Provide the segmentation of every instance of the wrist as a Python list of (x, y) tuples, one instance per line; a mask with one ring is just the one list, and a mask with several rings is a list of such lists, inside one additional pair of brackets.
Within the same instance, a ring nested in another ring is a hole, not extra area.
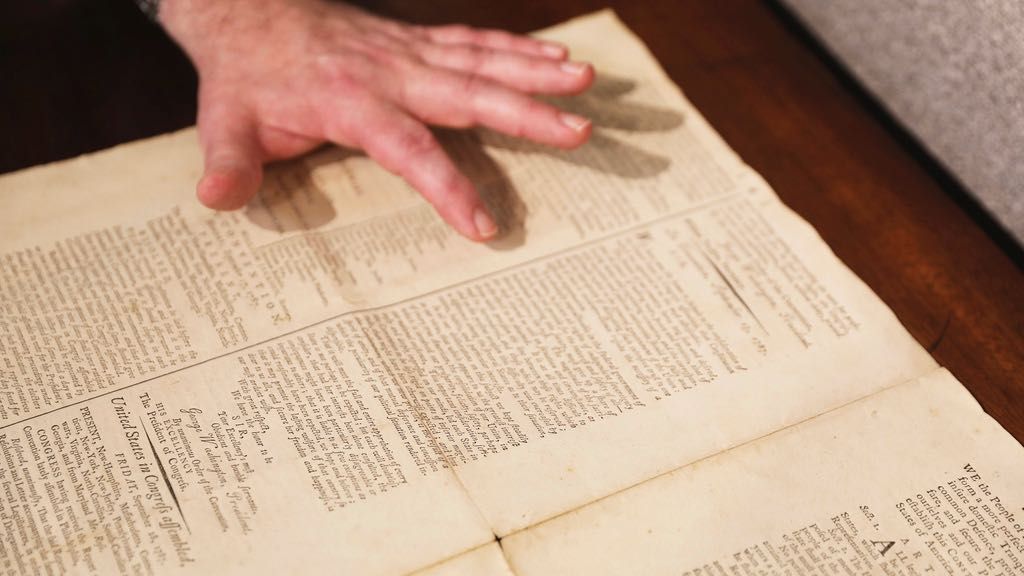
[(246, 26), (245, 22), (253, 18), (253, 12), (265, 11), (268, 5), (277, 3), (277, 0), (257, 0), (253, 1), (237, 0), (159, 0), (158, 20), (170, 35), (188, 55), (201, 74), (212, 66), (216, 57), (223, 54), (225, 48), (237, 39), (240, 30)]
[(321, 4), (320, 0), (159, 0), (159, 22), (191, 58), (201, 76), (215, 70), (221, 61), (242, 56), (252, 58), (260, 51), (275, 51), (274, 47), (268, 45), (281, 27), (287, 27), (301, 17), (320, 10), (308, 10), (312, 6)]

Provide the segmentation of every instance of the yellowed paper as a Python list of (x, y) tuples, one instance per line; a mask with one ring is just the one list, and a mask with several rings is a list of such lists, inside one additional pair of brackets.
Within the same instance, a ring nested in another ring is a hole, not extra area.
[(495, 576), (510, 576), (514, 574), (508, 565), (498, 542), (491, 543), (466, 552), (456, 557), (427, 568), (421, 571), (416, 572), (414, 576), (478, 576), (482, 575)]
[(939, 371), (746, 445), (696, 463), (504, 539), (503, 547), (517, 574), (669, 574), (691, 576), (719, 574), (909, 574), (1006, 575), (1024, 573), (1024, 448), (980, 409), (968, 392), (945, 370)]
[(884, 306), (717, 136), (625, 28), (607, 11), (545, 32), (596, 64), (601, 76), (592, 93), (562, 104), (595, 119), (594, 141), (576, 152), (552, 151), (486, 132), (446, 134), (444, 141), (502, 219), (505, 236), (490, 245), (474, 245), (451, 233), (417, 194), (362, 156), (331, 149), (271, 170), (261, 195), (240, 213), (211, 214), (191, 198), (200, 163), (192, 130), (0, 178), (0, 523), (0, 573), (37, 569), (83, 573), (300, 572), (402, 573), (426, 568), (661, 474), (932, 371), (934, 363)]

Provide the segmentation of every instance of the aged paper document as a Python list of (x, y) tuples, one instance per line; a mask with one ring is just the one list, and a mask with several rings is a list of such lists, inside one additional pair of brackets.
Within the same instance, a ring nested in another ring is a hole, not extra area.
[(517, 574), (668, 574), (690, 576), (776, 574), (824, 575), (831, 574), (929, 574), (1012, 575), (1024, 572), (1024, 448), (986, 414), (948, 372), (938, 371), (719, 455), (703, 460), (504, 539), (502, 546)]
[[(502, 220), (503, 236), (485, 246), (455, 236), (412, 190), (361, 155), (333, 148), (271, 169), (259, 197), (238, 213), (209, 213), (191, 197), (201, 165), (194, 130), (188, 130), (0, 179), (0, 573), (164, 574), (207, 573), (497, 574), (547, 561), (539, 534), (579, 510), (730, 449), (901, 387), (938, 368), (884, 305), (713, 131), (638, 41), (609, 11), (542, 32), (571, 46), (576, 57), (596, 63), (600, 78), (589, 94), (558, 103), (595, 119), (593, 141), (575, 152), (554, 151), (487, 132), (445, 133), (442, 140)], [(498, 542), (509, 534), (518, 547), (514, 567)]]

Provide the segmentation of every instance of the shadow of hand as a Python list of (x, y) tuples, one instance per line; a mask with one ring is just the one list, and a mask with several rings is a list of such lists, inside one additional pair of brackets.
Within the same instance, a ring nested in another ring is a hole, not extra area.
[[(525, 240), (523, 223), (527, 214), (527, 208), (502, 168), (488, 153), (484, 145), (525, 154), (544, 155), (570, 164), (629, 179), (651, 178), (666, 170), (672, 162), (668, 157), (653, 153), (617, 139), (612, 135), (615, 131), (636, 132), (665, 132), (679, 127), (685, 120), (680, 113), (673, 110), (622, 100), (637, 87), (633, 80), (602, 74), (586, 94), (557, 101), (563, 109), (591, 118), (595, 129), (588, 144), (576, 150), (559, 150), (495, 133), (439, 130), (439, 139), (458, 166), (475, 185), (501, 230), (498, 238), (488, 244), (494, 249), (508, 249), (519, 245)], [(246, 215), (251, 222), (263, 228), (280, 232), (318, 229), (332, 221), (337, 214), (327, 195), (310, 177), (311, 167), (305, 162), (287, 162), (273, 170), (256, 199), (247, 207)], [(346, 150), (339, 155), (330, 155), (335, 162), (362, 153)]]
[(579, 149), (567, 151), (555, 149), (489, 132), (484, 142), (497, 148), (529, 154), (543, 154), (574, 165), (586, 167), (625, 178), (636, 179), (653, 177), (667, 169), (671, 162), (667, 157), (649, 152), (615, 138), (610, 131), (643, 132), (661, 132), (673, 130), (683, 124), (684, 117), (677, 111), (622, 100), (637, 87), (635, 81), (600, 73), (590, 90), (582, 95), (558, 101), (559, 107), (591, 119), (595, 128), (589, 142)]

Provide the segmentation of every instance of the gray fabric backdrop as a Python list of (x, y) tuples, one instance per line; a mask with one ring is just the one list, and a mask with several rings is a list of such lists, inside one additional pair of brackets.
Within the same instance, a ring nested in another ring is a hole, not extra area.
[(882, 103), (940, 159), (1017, 239), (1024, 244), (1024, 162), (1020, 162), (1024, 144), (1024, 0), (783, 0), (796, 14)]

